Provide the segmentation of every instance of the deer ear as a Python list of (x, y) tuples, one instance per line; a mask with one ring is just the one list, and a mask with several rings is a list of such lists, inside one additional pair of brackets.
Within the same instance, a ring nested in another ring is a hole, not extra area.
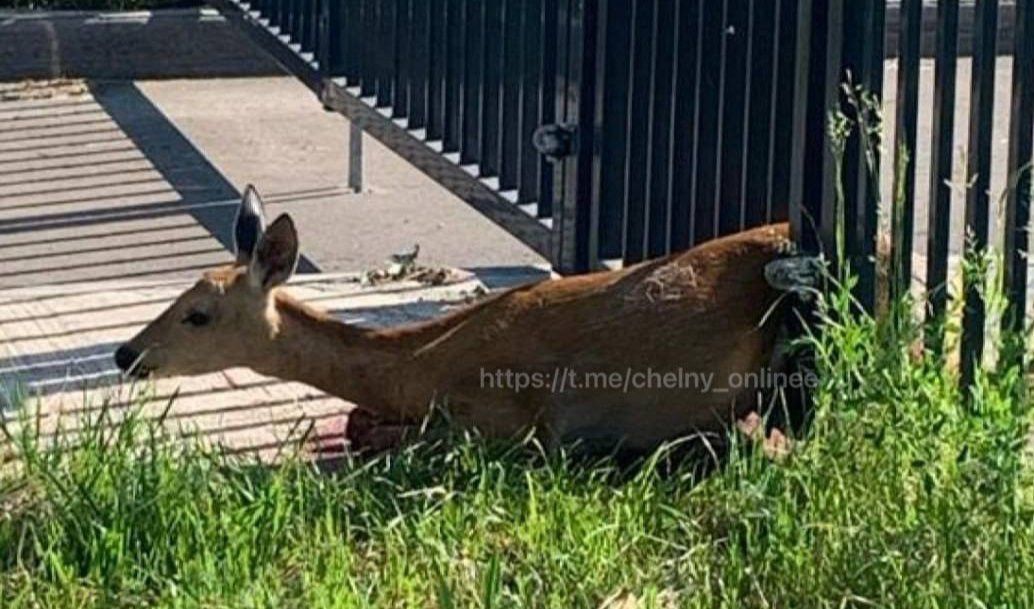
[(237, 264), (248, 265), (253, 257), (256, 248), (264, 232), (265, 222), (264, 205), (256, 189), (249, 184), (244, 193), (237, 211), (234, 233)]
[(291, 217), (283, 213), (266, 229), (257, 246), (249, 268), (249, 272), (253, 285), (267, 291), (287, 281), (293, 274), (298, 261), (299, 253), (297, 232)]

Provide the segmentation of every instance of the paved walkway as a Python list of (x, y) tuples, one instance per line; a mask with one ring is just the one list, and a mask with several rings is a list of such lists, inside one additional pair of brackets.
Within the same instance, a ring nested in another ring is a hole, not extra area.
[[(0, 406), (7, 417), (23, 395), (45, 415), (43, 430), (74, 427), (76, 419), (110, 401), (120, 413), (132, 399), (132, 389), (122, 384), (111, 358), (114, 349), (152, 319), (204, 270), (230, 261), (231, 230), (239, 195), (238, 190), (134, 83), (64, 83), (0, 85)], [(145, 412), (157, 416), (178, 387), (178, 396), (168, 417), (169, 422), (236, 450), (256, 451), (269, 457), (285, 439), (317, 422), (340, 418), (352, 406), (302, 385), (273, 381), (240, 369), (228, 373), (159, 382)], [(446, 286), (431, 287), (405, 281), (376, 288), (360, 286), (354, 274), (301, 274), (293, 291), (352, 322), (374, 325), (391, 325), (430, 317), (487, 289), (542, 278), (543, 271), (520, 267), (478, 268)], [(327, 232), (327, 215), (318, 208), (350, 202), (383, 207), (401, 199), (384, 194), (348, 195), (326, 180), (306, 191), (265, 189), (272, 214), (287, 208), (299, 217), (305, 253), (307, 242), (327, 244), (317, 250), (331, 252), (343, 242)], [(286, 176), (285, 181), (310, 179), (269, 155), (257, 164), (246, 164), (251, 146), (241, 143), (238, 166)], [(395, 242), (367, 237), (365, 242), (380, 264)], [(431, 187), (403, 173), (396, 173), (396, 194), (414, 179), (419, 189)], [(405, 213), (420, 214), (416, 191), (402, 193), (416, 208)], [(301, 270), (312, 271), (317, 266), (306, 258)], [(394, 232), (395, 226), (387, 221), (379, 230)], [(407, 243), (423, 234), (404, 234)], [(307, 137), (320, 138), (322, 133), (309, 131)]]
[(271, 212), (289, 211), (298, 224), (304, 249), (321, 269), (346, 272), (378, 265), (391, 253), (411, 249), (414, 243), (421, 244), (421, 257), (429, 264), (463, 268), (491, 266), (522, 269), (547, 262), (429, 177), (421, 173), (371, 137), (364, 137), (365, 192), (355, 195), (346, 186), (348, 121), (341, 115), (324, 111), (315, 96), (295, 79), (287, 77), (262, 78), (138, 81), (135, 87), (238, 188), (253, 182), (265, 196)]
[(0, 85), (8, 99), (0, 104), (0, 288), (122, 278), (147, 279), (184, 278), (227, 260), (226, 248), (232, 246), (231, 227), (237, 190), (129, 83), (90, 86), (72, 80), (64, 84), (27, 88), (23, 85)]

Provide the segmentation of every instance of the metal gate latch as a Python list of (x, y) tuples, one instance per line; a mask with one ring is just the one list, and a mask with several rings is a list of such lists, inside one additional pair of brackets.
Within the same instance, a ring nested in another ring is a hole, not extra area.
[(532, 142), (535, 148), (550, 161), (557, 161), (572, 154), (575, 130), (574, 126), (561, 124), (548, 124), (539, 126), (533, 133)]

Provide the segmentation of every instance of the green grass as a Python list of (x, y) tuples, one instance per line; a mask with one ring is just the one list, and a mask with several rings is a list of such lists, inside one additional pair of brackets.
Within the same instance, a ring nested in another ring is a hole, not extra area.
[(790, 456), (776, 463), (735, 441), (726, 465), (704, 476), (690, 462), (671, 470), (662, 454), (633, 469), (620, 470), (610, 461), (587, 462), (518, 445), (494, 445), (461, 436), (433, 445), (418, 445), (326, 475), (299, 461), (275, 469), (168, 441), (160, 427), (133, 417), (112, 431), (95, 422), (80, 439), (43, 450), (28, 430), (15, 438), (24, 466), (5, 470), (0, 485), (0, 607), (22, 607), (600, 607), (606, 599), (634, 593), (644, 607), (1034, 607), (1034, 500), (1025, 449), (1031, 411), (1020, 368), (1003, 366), (984, 373), (970, 400), (959, 394), (956, 377), (937, 359), (909, 357), (907, 344), (920, 329), (901, 322), (880, 325), (852, 311), (849, 297), (841, 293), (823, 300), (824, 333), (810, 338), (819, 377), (814, 424)]

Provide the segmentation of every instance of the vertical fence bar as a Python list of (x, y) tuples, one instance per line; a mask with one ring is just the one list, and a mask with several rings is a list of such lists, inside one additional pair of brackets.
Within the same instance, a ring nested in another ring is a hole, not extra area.
[[(428, 0), (413, 0), (411, 4), (411, 34), (408, 90), (406, 115), (409, 129), (419, 129), (428, 127), (429, 96), (433, 82), (432, 67), (435, 60), (435, 54), (432, 48), (433, 42), (441, 39), (441, 33), (432, 26), (431, 18), (432, 12), (440, 14), (444, 8), (438, 1)], [(432, 133), (428, 129), (427, 140), (438, 139), (439, 133)]]
[(296, 5), (297, 11), (296, 15), (297, 19), (295, 23), (294, 31), (292, 37), (294, 43), (298, 44), (302, 52), (308, 52), (311, 48), (311, 43), (308, 24), (313, 4), (313, 0), (297, 0)]
[[(821, 225), (830, 214), (831, 202), (816, 196), (829, 190), (832, 176), (827, 172), (829, 157), (824, 125), (828, 124), (828, 113), (836, 99), (836, 87), (830, 86), (829, 77), (836, 79), (839, 66), (839, 51), (830, 49), (831, 14), (839, 13), (839, 7), (831, 11), (828, 0), (779, 0), (776, 8), (778, 29), (775, 41), (778, 56), (772, 112), (773, 120), (769, 213), (783, 212), (789, 221), (791, 237), (803, 254), (814, 255), (823, 251)], [(814, 318), (814, 306), (800, 298), (793, 298), (782, 319), (783, 327), (792, 335), (803, 335)], [(791, 428), (801, 424), (810, 408), (808, 391), (786, 392), (783, 411)], [(804, 371), (814, 368), (808, 353), (798, 350), (786, 362), (788, 370)], [(777, 199), (779, 193), (785, 193), (782, 204)]]
[(717, 209), (716, 204), (720, 189), (717, 182), (719, 142), (718, 138), (719, 110), (722, 103), (721, 97), (724, 59), (723, 48), (725, 13), (725, 5), (729, 0), (704, 0), (699, 33), (699, 64), (696, 111), (695, 175), (691, 245), (708, 240), (716, 236)]
[(307, 8), (308, 12), (306, 19), (306, 29), (307, 47), (303, 49), (305, 52), (316, 53), (318, 49), (319, 41), (319, 16), (321, 13), (321, 0), (310, 0)]
[(428, 141), (444, 140), (444, 110), (446, 79), (447, 47), (446, 30), (447, 0), (430, 0), (429, 11), (426, 17), (429, 29), (428, 48), (429, 55), (427, 64), (428, 76), (426, 91), (425, 121)]
[(909, 291), (911, 283), (912, 271), (917, 143), (917, 128), (919, 109), (919, 80), (922, 25), (923, 0), (902, 0), (898, 55), (895, 156), (892, 210), (890, 294), (892, 298)]
[(755, 226), (763, 223), (771, 216), (769, 207), (771, 180), (770, 174), (772, 155), (774, 110), (778, 104), (777, 90), (779, 85), (776, 80), (779, 70), (778, 40), (780, 33), (780, 1), (751, 0), (751, 41), (748, 59), (749, 84), (745, 109), (746, 141), (741, 189), (744, 197), (744, 226)]
[(363, 133), (361, 128), (354, 121), (350, 121), (349, 126), (349, 144), (348, 188), (353, 192), (360, 193), (363, 191)]
[(475, 163), (480, 160), (481, 148), (481, 130), (483, 107), (483, 70), (484, 62), (483, 39), (483, 3), (479, 0), (468, 0), (465, 7), (464, 26), (464, 70), (461, 90), (463, 95), (461, 163)]
[(521, 89), (522, 93), (521, 108), (522, 114), (520, 135), (521, 150), (520, 169), (520, 181), (518, 189), (518, 203), (537, 202), (541, 208), (542, 202), (539, 188), (543, 162), (538, 152), (532, 144), (532, 135), (541, 122), (542, 103), (540, 97), (543, 85), (542, 62), (546, 42), (542, 37), (542, 0), (526, 0), (523, 4), (523, 33), (524, 37), (521, 73)]
[(361, 0), (360, 29), (353, 33), (361, 45), (360, 74), (361, 89), (360, 94), (363, 98), (377, 95), (377, 81), (379, 69), (378, 49), (377, 42), (378, 36), (370, 35), (370, 33), (378, 32), (377, 12), (378, 0)]
[(949, 248), (952, 190), (949, 184), (953, 170), (959, 16), (959, 0), (942, 0), (938, 3), (934, 87), (934, 99), (930, 178), (930, 200), (928, 206), (928, 228), (926, 286), (928, 310), (925, 341), (927, 348), (935, 354), (943, 350), (943, 329), (940, 324), (945, 315), (947, 299), (947, 280)]
[(691, 240), (691, 228), (692, 204), (695, 170), (695, 145), (697, 124), (695, 120), (699, 77), (699, 40), (696, 34), (699, 30), (703, 0), (679, 0), (679, 14), (676, 27), (676, 60), (674, 94), (674, 148), (672, 160), (671, 224), (669, 239), (673, 250), (687, 249)]
[(267, 16), (271, 22), (269, 24), (271, 28), (279, 28), (281, 23), (282, 7), (284, 0), (272, 0), (267, 7), (268, 14)]
[[(410, 0), (395, 0), (395, 17), (394, 21), (395, 43), (392, 55), (394, 59), (393, 65), (394, 69), (393, 74), (392, 98), (393, 116), (397, 118), (408, 118), (409, 102), (409, 89), (412, 66), (412, 58), (410, 52), (411, 39), (414, 33), (411, 28)], [(423, 5), (427, 0), (416, 0)]]
[(377, 81), (377, 108), (388, 108), (392, 107), (395, 91), (394, 92), (396, 65), (396, 10), (398, 0), (377, 0), (378, 42), (378, 47), (376, 60), (379, 67)]
[[(561, 52), (561, 44), (566, 45), (566, 38), (561, 42), (559, 22), (555, 17), (559, 11), (559, 0), (542, 0), (540, 16), (542, 41), (541, 74), (541, 85), (539, 93), (540, 124), (552, 124), (560, 121), (558, 92), (563, 80), (560, 74), (561, 56), (566, 62), (566, 47)], [(559, 203), (562, 198), (562, 189), (558, 189), (556, 178), (557, 169), (544, 158), (540, 158), (538, 212), (538, 218), (554, 222), (553, 231), (557, 250), (560, 240), (556, 220), (559, 215)]]
[[(814, 174), (824, 174), (824, 156), (815, 144), (824, 141), (824, 136), (816, 136), (816, 128), (808, 121), (816, 115), (824, 116), (828, 91), (824, 81), (827, 70), (826, 46), (828, 24), (824, 6), (818, 11), (813, 5), (823, 0), (802, 0), (795, 2), (790, 1), (796, 8), (793, 28), (795, 32), (793, 49), (796, 59), (793, 71), (784, 77), (781, 69), (779, 82), (784, 86), (792, 81), (793, 89), (790, 119), (790, 148), (788, 172), (782, 180), (773, 168), (773, 192), (777, 192), (784, 181), (787, 194), (787, 215), (792, 237), (802, 252), (814, 254), (822, 251), (822, 240), (818, 229), (822, 220), (821, 200), (815, 197), (816, 192), (821, 192), (828, 181)], [(804, 173), (809, 162), (813, 162), (812, 171)]]
[(625, 171), (628, 133), (630, 58), (632, 31), (633, 0), (601, 0), (600, 5), (600, 21), (605, 30), (598, 40), (596, 72), (601, 82), (596, 91), (596, 123), (594, 129), (600, 136), (598, 144), (598, 162), (594, 164), (593, 183), (598, 190), (592, 196), (599, 206), (599, 256), (603, 259), (621, 259), (624, 253), (625, 193)]
[(521, 107), (524, 97), (522, 93), (522, 54), (524, 50), (522, 8), (523, 0), (504, 0), (503, 21), (502, 95), (500, 161), (499, 177), (501, 190), (508, 191), (516, 189), (519, 182), (522, 122), (524, 117)]
[(625, 188), (625, 240), (624, 262), (637, 263), (646, 257), (646, 232), (648, 159), (652, 144), (651, 137), (652, 112), (651, 93), (652, 87), (651, 70), (652, 49), (654, 41), (654, 13), (656, 0), (639, 0), (633, 2), (632, 23), (631, 68), (628, 84), (630, 99), (627, 126), (627, 143), (624, 184)]
[(744, 114), (748, 90), (748, 65), (750, 46), (749, 2), (743, 0), (728, 0), (725, 22), (722, 34), (724, 50), (722, 70), (724, 75), (723, 82), (722, 102), (719, 109), (719, 149), (718, 236), (737, 232), (742, 227), (745, 217), (743, 187), (745, 136)]
[(343, 3), (331, 0), (324, 0), (320, 6), (319, 31), (319, 47), (317, 54), (320, 71), (324, 78), (332, 78), (344, 74), (344, 39), (341, 21), (343, 13)]
[(674, 59), (677, 17), (676, 4), (673, 0), (659, 0), (654, 12), (654, 41), (651, 66), (652, 94), (651, 124), (646, 127), (651, 129), (646, 203), (647, 207), (646, 244), (647, 253), (651, 258), (669, 253), (671, 202), (669, 198), (671, 181), (670, 172), (673, 116), (672, 109), (675, 64)]
[(312, 0), (292, 0), (293, 8), (291, 33), (292, 43), (301, 46), (306, 36), (308, 13)]
[(314, 53), (316, 51), (318, 42), (318, 17), (320, 9), (319, 4), (319, 0), (307, 0), (305, 8), (306, 12), (305, 17), (305, 30), (303, 34), (303, 38), (302, 51)]
[(281, 34), (289, 37), (294, 38), (296, 34), (295, 28), (297, 23), (296, 14), (296, 5), (301, 0), (282, 0), (283, 16), (281, 28)]
[[(976, 21), (974, 27), (974, 48), (970, 99), (969, 158), (967, 175), (969, 184), (965, 212), (968, 247), (978, 251), (985, 249), (988, 243), (990, 200), (989, 196), (994, 112), (994, 90), (998, 10), (998, 0), (980, 0), (976, 5)], [(965, 282), (965, 304), (963, 316), (961, 362), (960, 366), (962, 385), (967, 388), (971, 385), (982, 359), (984, 342), (985, 304), (981, 296), (979, 283), (985, 279), (969, 277)]]
[(361, 44), (358, 32), (361, 25), (361, 0), (344, 0), (341, 12), (341, 21), (339, 26), (341, 43), (343, 47), (343, 66), (346, 86), (352, 87), (360, 85)]
[[(874, 149), (876, 144), (863, 135), (862, 126), (856, 125), (848, 139), (844, 161), (844, 208), (847, 232), (846, 242), (852, 269), (857, 275), (856, 298), (867, 311), (875, 311), (876, 295), (875, 244), (878, 227), (879, 197), (879, 153)], [(850, 74), (854, 84), (878, 100), (882, 97), (884, 69), (885, 0), (851, 0), (844, 4), (843, 49), (841, 80)], [(848, 106), (844, 107), (850, 119), (858, 120), (863, 117)]]
[(280, 0), (279, 7), (279, 15), (278, 22), (281, 36), (290, 35), (291, 20), (292, 10), (292, 6), (295, 0)]
[(465, 15), (463, 0), (446, 0), (445, 45), (445, 54), (444, 63), (445, 75), (442, 112), (443, 116), (443, 151), (448, 152), (460, 151), (462, 144), (462, 130), (464, 111), (463, 83), (465, 47), (463, 22)]
[(839, 272), (840, 256), (843, 252), (838, 251), (838, 236), (844, 216), (835, 195), (834, 160), (827, 135), (827, 127), (830, 113), (839, 109), (842, 71), (843, 29), (845, 24), (844, 5), (847, 0), (814, 0), (801, 6), (799, 17), (800, 30), (810, 32), (806, 40), (799, 40), (798, 55), (802, 56), (806, 47), (809, 66), (799, 66), (798, 83), (802, 77), (806, 84), (799, 93), (808, 102), (796, 108), (795, 123), (803, 120), (804, 142), (801, 159), (795, 159), (793, 170), (803, 172), (800, 195), (792, 194), (791, 199), (794, 203), (790, 218), (798, 243), (804, 251), (825, 253), (834, 273)]
[(293, 0), (292, 28), (291, 35), (293, 44), (301, 45), (306, 27), (305, 23), (307, 10), (307, 5), (311, 0)]
[[(771, 93), (769, 161), (767, 182), (766, 221), (773, 222), (789, 219), (790, 205), (799, 200), (799, 192), (794, 185), (801, 183), (800, 174), (794, 168), (794, 159), (803, 149), (803, 135), (797, 132), (798, 126), (794, 118), (800, 112), (806, 111), (806, 96), (797, 88), (805, 86), (798, 83), (799, 73), (803, 71), (806, 77), (809, 57), (807, 40), (800, 40), (801, 36), (810, 35), (808, 31), (803, 31), (799, 21), (800, 3), (796, 0), (779, 0), (777, 4), (777, 31), (773, 52), (775, 76)], [(798, 103), (803, 109), (798, 111)]]
[(585, 272), (595, 267), (597, 250), (595, 223), (598, 219), (593, 199), (592, 172), (594, 159), (593, 136), (596, 79), (597, 13), (599, 6), (597, 0), (562, 0), (561, 15), (565, 17), (559, 24), (560, 28), (567, 28), (566, 78), (567, 86), (564, 92), (564, 121), (575, 128), (574, 153), (564, 160), (562, 204), (557, 265), (563, 273)]
[(481, 150), (479, 156), (479, 161), (482, 176), (498, 176), (500, 172), (501, 116), (502, 92), (502, 67), (504, 41), (503, 32), (503, 0), (481, 0), (484, 9), (482, 57), (483, 64), (482, 119), (480, 126), (481, 136)]
[[(546, 0), (545, 22), (556, 24), (546, 34), (548, 40), (551, 33), (552, 39), (557, 41), (553, 58), (553, 97), (544, 99), (546, 103), (553, 103), (553, 122), (573, 130), (577, 115), (570, 117), (568, 98), (572, 86), (570, 64), (570, 16), (572, 0)], [(567, 222), (565, 216), (573, 207), (567, 203), (566, 176), (570, 162), (551, 162), (548, 180), (544, 180), (544, 184), (549, 184), (553, 196), (552, 215), (554, 238), (554, 248), (553, 263), (555, 267), (563, 267), (565, 258), (573, 260), (571, 241), (565, 233)], [(575, 268), (572, 261), (567, 268)]]
[(1010, 301), (1011, 311), (1004, 321), (1006, 330), (1022, 332), (1025, 325), (1027, 282), (1027, 253), (1029, 241), (1030, 211), (1034, 154), (1032, 143), (1034, 136), (1034, 0), (1017, 0), (1015, 42), (1012, 82), (1012, 98), (1008, 173), (1012, 187), (1008, 195), (1005, 214), (1006, 222), (1004, 241), (1005, 266), (1004, 271), (1005, 289)]

